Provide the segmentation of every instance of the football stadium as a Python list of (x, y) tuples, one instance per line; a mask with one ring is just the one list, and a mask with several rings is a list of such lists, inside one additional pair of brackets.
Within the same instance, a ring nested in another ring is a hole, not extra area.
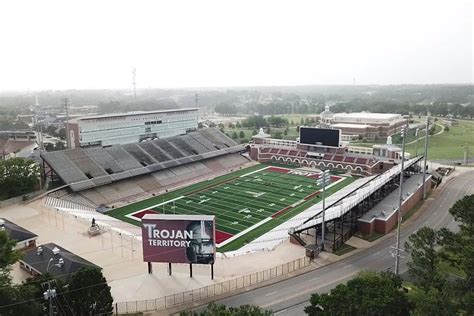
[[(384, 211), (384, 216), (372, 216), (368, 219), (366, 213), (379, 201), (395, 190), (401, 169), (397, 163), (398, 147), (389, 144), (378, 154), (359, 153), (342, 142), (340, 130), (304, 127), (300, 131), (300, 138), (294, 141), (272, 139), (261, 130), (249, 144), (238, 144), (220, 130), (213, 128), (196, 129), (185, 134), (164, 138), (145, 139), (137, 143), (120, 144), (104, 147), (89, 147), (42, 153), (45, 174), (61, 186), (49, 193), (45, 201), (47, 206), (88, 219), (94, 219), (103, 226), (107, 226), (120, 232), (125, 224), (137, 226), (136, 237), (140, 239), (141, 219), (147, 214), (159, 214), (215, 216), (215, 244), (218, 251), (227, 255), (239, 255), (265, 250), (271, 250), (286, 240), (306, 247), (323, 243), (330, 252), (338, 249), (356, 231), (362, 227), (369, 232), (389, 231), (393, 226), (394, 210)], [(413, 175), (419, 186), (420, 156), (407, 161), (404, 170), (406, 179)], [(326, 217), (326, 236), (322, 235), (323, 218), (321, 176), (324, 169), (331, 173), (325, 181)]]

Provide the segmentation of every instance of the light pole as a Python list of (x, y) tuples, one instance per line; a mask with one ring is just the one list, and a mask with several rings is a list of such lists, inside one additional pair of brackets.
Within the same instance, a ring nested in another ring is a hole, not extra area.
[(415, 157), (419, 156), (418, 155), (418, 142), (419, 128), (416, 128), (415, 133), (415, 139), (416, 137), (415, 146)]
[(428, 115), (426, 118), (425, 137), (424, 159), (424, 164), (422, 188), (423, 196), (423, 200), (426, 200), (426, 196), (425, 183), (426, 179), (427, 163), (428, 146), (429, 128), (430, 118)]
[[(326, 182), (330, 181), (330, 177), (329, 170), (326, 170), (321, 173), (321, 177), (318, 179), (317, 184), (322, 187), (322, 220), (321, 241), (321, 250), (324, 250), (325, 234), (325, 190)], [(317, 245), (317, 234), (315, 234), (315, 236), (316, 240), (315, 241)]]
[(402, 143), (401, 166), (400, 174), (399, 195), (398, 207), (397, 216), (397, 228), (396, 237), (395, 260), (395, 274), (398, 275), (399, 273), (400, 245), (400, 232), (401, 222), (402, 218), (401, 213), (403, 194), (403, 185), (404, 173), (405, 145), (405, 141), (407, 129), (407, 126), (404, 126), (401, 131)]

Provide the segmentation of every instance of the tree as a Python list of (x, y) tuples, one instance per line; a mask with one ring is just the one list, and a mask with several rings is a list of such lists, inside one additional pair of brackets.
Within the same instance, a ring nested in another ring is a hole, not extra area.
[(474, 314), (474, 224), (474, 195), (467, 195), (455, 203), (449, 211), (459, 225), (459, 232), (455, 233), (445, 228), (441, 229), (439, 233), (441, 237), (441, 243), (443, 250), (441, 254), (444, 260), (448, 262), (465, 273), (466, 277), (458, 282), (461, 288), (460, 307), (469, 314)]
[(9, 238), (9, 236), (5, 230), (0, 230), (0, 270), (2, 271), (6, 269), (11, 265), (17, 262), (21, 257), (21, 253), (13, 248), (16, 246), (16, 241)]
[(31, 192), (38, 181), (39, 171), (39, 166), (34, 162), (30, 160), (22, 158), (14, 158), (0, 161), (0, 192), (4, 193), (8, 197), (14, 197), (26, 193)]
[(310, 300), (310, 305), (305, 308), (305, 312), (309, 315), (408, 315), (412, 307), (402, 289), (402, 283), (400, 277), (388, 272), (377, 273), (373, 272), (362, 272), (355, 278), (347, 282), (347, 284), (340, 284), (329, 293), (323, 294), (312, 294)]
[(437, 233), (434, 229), (427, 227), (423, 227), (415, 233), (409, 236), (408, 240), (405, 244), (405, 249), (411, 256), (411, 260), (407, 263), (409, 275), (415, 279), (415, 284), (427, 292), (433, 287), (439, 290), (443, 287), (443, 276), (441, 275), (439, 263), (440, 263), (441, 259), (437, 249), (440, 245), (440, 240)]
[(244, 305), (237, 307), (227, 307), (222, 304), (216, 304), (212, 302), (207, 307), (205, 311), (199, 312), (195, 312), (189, 311), (180, 313), (181, 316), (245, 316), (268, 316), (272, 315), (272, 312), (263, 309), (258, 306), (248, 305)]
[[(38, 302), (29, 302), (35, 297), (33, 289), (30, 285), (26, 284), (18, 285), (13, 285), (9, 274), (12, 264), (16, 263), (21, 257), (21, 253), (13, 248), (16, 246), (16, 241), (10, 238), (6, 231), (0, 229), (0, 305), (5, 307), (0, 307), (0, 315), (38, 315), (40, 312), (40, 307)], [(26, 302), (28, 303), (21, 304), (21, 302)]]
[(202, 129), (204, 126), (202, 122), (198, 122), (198, 129)]
[(235, 126), (237, 126), (235, 127), (240, 129), (242, 127), (239, 121), (237, 121)]
[(235, 114), (237, 113), (237, 109), (235, 105), (232, 104), (220, 103), (219, 104), (215, 106), (214, 111), (221, 114)]
[(238, 134), (234, 131), (231, 136), (231, 138), (235, 140), (236, 139), (238, 139)]
[(58, 137), (62, 140), (66, 140), (66, 129), (64, 128), (60, 128), (62, 129), (59, 129), (57, 133), (57, 137)]
[(282, 139), (283, 133), (282, 131), (278, 130), (277, 130), (272, 134), (272, 138), (278, 139)]
[(444, 127), (444, 131), (447, 132), (450, 130), (449, 126), (445, 125)]
[(244, 131), (240, 131), (239, 136), (240, 139), (244, 139), (245, 138), (245, 134)]
[(113, 309), (113, 299), (107, 282), (100, 269), (94, 268), (84, 267), (73, 274), (69, 283), (68, 289), (64, 294), (72, 309), (76, 315), (96, 315), (101, 314), (108, 315), (112, 315)]
[(64, 142), (60, 141), (57, 141), (55, 144), (55, 150), (61, 150), (65, 149), (65, 145)]

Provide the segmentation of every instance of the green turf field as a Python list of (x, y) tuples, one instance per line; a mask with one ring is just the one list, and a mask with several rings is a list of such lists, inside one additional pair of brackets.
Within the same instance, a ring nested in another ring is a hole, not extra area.
[[(168, 214), (207, 214), (216, 216), (216, 239), (223, 238), (222, 241), (251, 227), (255, 228), (219, 249), (222, 251), (228, 251), (238, 249), (244, 244), (258, 237), (312, 205), (319, 201), (318, 193), (319, 189), (316, 184), (314, 175), (308, 174), (295, 175), (291, 173), (291, 169), (284, 169), (267, 165), (258, 165), (223, 176), (209, 181), (205, 181), (174, 192), (126, 206), (112, 211), (107, 214), (139, 226), (139, 218), (132, 214), (138, 211), (163, 213)], [(350, 176), (328, 190), (328, 195), (338, 190), (352, 181)], [(262, 226), (252, 227), (258, 223)]]

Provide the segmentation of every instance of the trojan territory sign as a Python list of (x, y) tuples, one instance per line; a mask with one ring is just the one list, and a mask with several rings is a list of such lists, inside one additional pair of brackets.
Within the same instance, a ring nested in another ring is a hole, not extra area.
[(192, 263), (210, 264), (214, 263), (215, 255), (215, 229), (214, 216), (200, 215), (176, 215), (146, 214), (142, 219), (142, 239), (144, 262)]

